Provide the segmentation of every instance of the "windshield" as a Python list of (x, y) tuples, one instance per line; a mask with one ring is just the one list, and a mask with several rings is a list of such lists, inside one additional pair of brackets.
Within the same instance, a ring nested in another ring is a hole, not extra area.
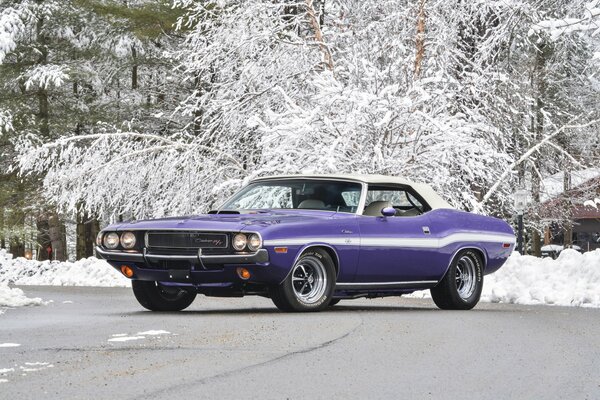
[(245, 210), (268, 209), (307, 209), (354, 213), (356, 212), (360, 199), (362, 187), (360, 183), (352, 182), (317, 180), (276, 180), (251, 183), (235, 195), (219, 209), (224, 210)]

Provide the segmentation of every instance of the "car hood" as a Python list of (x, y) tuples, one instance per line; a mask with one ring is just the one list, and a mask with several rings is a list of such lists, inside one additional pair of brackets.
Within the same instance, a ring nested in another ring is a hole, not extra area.
[(109, 226), (103, 230), (131, 231), (132, 230), (195, 230), (218, 231), (234, 231), (255, 230), (259, 231), (270, 226), (285, 224), (293, 224), (306, 223), (307, 221), (329, 219), (335, 217), (353, 216), (353, 214), (345, 214), (327, 211), (307, 210), (296, 210), (288, 212), (276, 211), (242, 214), (210, 214), (147, 220), (134, 221), (115, 224)]

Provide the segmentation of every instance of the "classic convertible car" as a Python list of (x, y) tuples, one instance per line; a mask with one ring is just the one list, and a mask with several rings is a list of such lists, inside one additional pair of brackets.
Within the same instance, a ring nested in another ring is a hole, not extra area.
[(286, 311), (319, 311), (347, 298), (398, 296), (429, 288), (435, 304), (442, 309), (471, 309), (477, 304), (482, 290), (483, 276), (499, 269), (513, 250), (515, 240), (512, 228), (502, 220), (455, 210), (427, 185), (393, 177), (372, 175), (303, 175), (265, 177), (250, 182), (220, 207), (204, 215), (118, 223), (107, 227), (97, 237), (96, 253), (132, 281), (134, 295), (142, 306), (152, 311), (178, 311), (187, 308), (199, 293), (209, 296), (233, 296), (258, 295), (270, 298), (279, 309)]

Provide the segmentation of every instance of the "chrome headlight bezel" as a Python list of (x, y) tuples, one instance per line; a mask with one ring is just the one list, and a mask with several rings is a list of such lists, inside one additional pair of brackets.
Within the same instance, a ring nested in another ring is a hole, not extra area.
[(109, 232), (105, 234), (104, 233), (103, 241), (103, 245), (108, 249), (114, 250), (115, 249), (119, 247), (120, 241), (119, 235), (115, 232)]
[(246, 247), (248, 242), (247, 237), (244, 233), (238, 233), (233, 237), (232, 241), (232, 245), (233, 249), (237, 251), (241, 251), (245, 250)]
[(129, 250), (134, 248), (136, 244), (137, 240), (135, 233), (131, 232), (128, 231), (121, 234), (120, 239), (120, 243), (123, 248)]
[(262, 240), (261, 236), (257, 233), (253, 233), (248, 236), (247, 243), (247, 248), (251, 251), (256, 251), (262, 247)]
[(101, 231), (97, 233), (96, 240), (96, 245), (98, 246), (102, 246), (103, 242), (103, 240), (104, 232)]

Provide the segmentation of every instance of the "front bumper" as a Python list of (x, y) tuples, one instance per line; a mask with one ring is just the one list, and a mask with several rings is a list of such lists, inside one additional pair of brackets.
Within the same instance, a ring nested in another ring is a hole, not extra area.
[[(97, 257), (105, 260), (119, 272), (124, 264), (134, 271), (133, 280), (156, 281), (166, 284), (183, 285), (193, 285), (199, 288), (206, 286), (213, 289), (215, 284), (220, 285), (237, 286), (249, 283), (271, 284), (276, 283), (283, 279), (280, 275), (280, 270), (266, 267), (271, 265), (269, 261), (269, 254), (267, 249), (261, 249), (254, 253), (250, 254), (218, 255), (165, 255), (127, 252), (123, 251), (111, 251), (96, 247), (96, 253)], [(250, 280), (242, 280), (237, 273), (238, 267), (243, 267), (251, 271), (251, 276)], [(189, 265), (189, 268), (174, 267), (177, 269), (169, 269), (169, 263), (161, 267), (162, 261), (175, 261), (174, 265), (183, 263)]]
[(147, 264), (154, 261), (162, 261), (181, 260), (202, 265), (216, 265), (249, 264), (265, 264), (269, 262), (269, 255), (267, 249), (260, 249), (254, 253), (250, 254), (216, 255), (205, 255), (201, 254), (193, 255), (169, 255), (151, 254), (104, 250), (96, 245), (96, 251), (97, 257), (108, 261), (125, 262), (142, 263)]

